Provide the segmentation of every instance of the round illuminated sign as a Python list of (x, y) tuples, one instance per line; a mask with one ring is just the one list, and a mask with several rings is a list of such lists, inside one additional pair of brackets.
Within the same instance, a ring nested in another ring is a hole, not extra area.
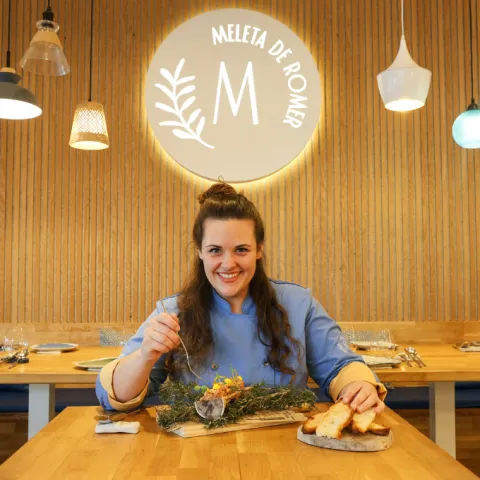
[(310, 138), (318, 122), (321, 96), (318, 71), (310, 53), (301, 40), (287, 27), (269, 16), (253, 11), (241, 9), (221, 9), (202, 14), (184, 23), (170, 34), (155, 53), (148, 71), (146, 89), (146, 105), (149, 122), (159, 142), (172, 158), (191, 172), (210, 179), (221, 177), (230, 182), (241, 182), (262, 178), (283, 168), (301, 152)]

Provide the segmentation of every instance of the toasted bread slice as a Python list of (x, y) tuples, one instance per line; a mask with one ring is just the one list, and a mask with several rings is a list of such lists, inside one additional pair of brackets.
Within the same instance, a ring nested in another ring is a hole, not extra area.
[(316, 435), (331, 438), (341, 439), (342, 429), (351, 422), (354, 412), (352, 408), (342, 402), (338, 402), (330, 408), (316, 429)]
[(302, 429), (303, 433), (308, 434), (314, 434), (318, 425), (320, 424), (326, 414), (326, 412), (322, 412), (308, 418), (306, 422), (304, 424)]
[(368, 431), (376, 435), (383, 436), (388, 436), (390, 432), (390, 428), (373, 422), (368, 426)]
[(376, 414), (373, 408), (371, 408), (362, 413), (354, 413), (352, 420), (352, 431), (358, 433), (366, 433), (369, 427), (375, 419)]

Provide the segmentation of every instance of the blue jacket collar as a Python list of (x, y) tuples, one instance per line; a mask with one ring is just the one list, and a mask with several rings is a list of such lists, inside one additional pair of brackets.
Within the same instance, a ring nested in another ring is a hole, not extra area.
[[(212, 288), (213, 294), (214, 305), (221, 310), (230, 314), (235, 315), (231, 312), (231, 308), (228, 302), (216, 292), (216, 290)], [(255, 315), (256, 311), (256, 307), (254, 302), (251, 296), (248, 294), (242, 304), (242, 315)]]

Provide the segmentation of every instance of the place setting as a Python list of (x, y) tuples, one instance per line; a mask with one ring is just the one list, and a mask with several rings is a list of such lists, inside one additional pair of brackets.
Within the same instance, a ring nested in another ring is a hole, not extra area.
[(3, 354), (0, 358), (0, 366), (3, 365), (10, 370), (14, 368), (18, 364), (25, 364), (30, 362), (29, 355), (30, 351), (28, 338), (25, 329), (19, 326), (8, 329), (7, 330), (0, 341), (0, 350)]
[(390, 330), (373, 331), (363, 330), (357, 330), (353, 327), (348, 327), (342, 330), (351, 349), (360, 355), (367, 365), (375, 369), (387, 369), (400, 367), (403, 363), (408, 367), (414, 367), (423, 368), (427, 366), (417, 351), (413, 346), (402, 347), (393, 341), (393, 336)]

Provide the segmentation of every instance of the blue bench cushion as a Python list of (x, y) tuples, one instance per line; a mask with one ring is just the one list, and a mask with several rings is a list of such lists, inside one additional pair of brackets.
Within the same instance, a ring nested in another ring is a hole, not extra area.
[[(429, 387), (397, 387), (389, 391), (386, 400), (386, 405), (395, 410), (404, 409), (429, 409)], [(0, 413), (15, 413), (28, 412), (28, 385), (0, 385)], [(79, 389), (69, 388), (67, 389), (56, 389), (55, 411), (58, 413), (68, 406), (98, 406), (94, 388), (85, 388)], [(456, 408), (480, 408), (480, 382), (458, 382), (456, 386)], [(320, 389), (313, 389), (319, 402), (328, 402), (332, 400), (322, 393)], [(161, 404), (158, 397), (151, 397), (144, 403), (148, 406)]]

